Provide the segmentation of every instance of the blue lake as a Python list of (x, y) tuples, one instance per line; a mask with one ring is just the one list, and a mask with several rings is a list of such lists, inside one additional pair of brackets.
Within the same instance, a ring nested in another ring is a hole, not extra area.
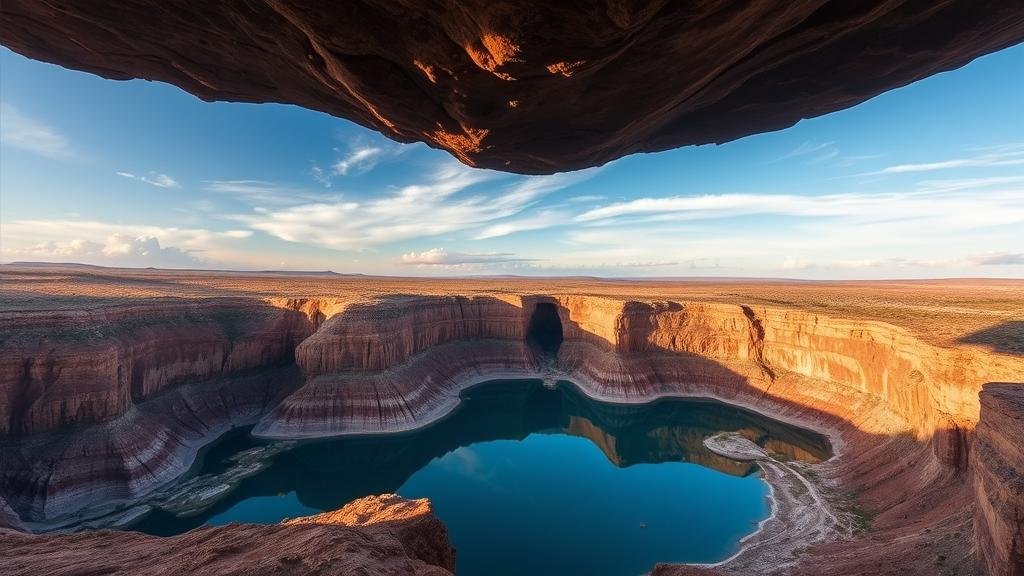
[[(766, 487), (755, 466), (718, 457), (702, 446), (703, 438), (724, 431), (737, 431), (783, 457), (816, 461), (830, 456), (827, 442), (821, 435), (785, 425), (718, 402), (667, 400), (643, 406), (608, 405), (586, 400), (566, 382), (551, 391), (536, 381), (495, 381), (466, 392), (460, 410), (442, 422), (416, 433), (310, 442), (277, 456), (270, 468), (243, 481), (232, 494), (198, 516), (181, 518), (157, 511), (133, 529), (158, 534), (176, 534), (200, 525), (239, 522), (268, 523), (336, 508), (363, 496), (393, 491), (410, 498), (429, 497), (449, 530), (460, 575), (638, 575), (650, 570), (658, 562), (713, 562), (727, 558), (770, 512)], [(227, 457), (256, 443), (238, 432), (222, 440), (207, 453), (200, 473), (217, 472)]]

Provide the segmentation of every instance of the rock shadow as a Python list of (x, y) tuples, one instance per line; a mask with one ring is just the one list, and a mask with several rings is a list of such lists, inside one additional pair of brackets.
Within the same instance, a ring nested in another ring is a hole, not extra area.
[(1024, 321), (1007, 321), (969, 334), (958, 339), (957, 343), (983, 346), (994, 352), (1020, 356), (1024, 356)]

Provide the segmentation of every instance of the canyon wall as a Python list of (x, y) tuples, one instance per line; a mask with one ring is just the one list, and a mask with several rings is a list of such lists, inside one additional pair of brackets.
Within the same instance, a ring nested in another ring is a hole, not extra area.
[(1005, 384), (993, 383), (986, 385), (981, 393), (981, 417), (976, 430), (976, 438), (971, 456), (973, 481), (977, 506), (975, 514), (975, 525), (979, 552), (991, 576), (1024, 576), (1024, 395), (1019, 384)]
[(314, 330), (308, 316), (301, 311), (270, 305), (261, 301), (228, 299), (219, 301), (174, 301), (47, 313), (6, 313), (0, 317), (0, 396), (0, 435), (40, 433), (66, 426), (106, 422), (127, 412), (132, 406), (179, 384), (232, 375), (246, 370), (292, 363), (294, 348)]
[[(3, 350), (0, 387), (4, 420), (2, 495), (21, 519), (36, 522), (105, 500), (134, 497), (188, 469), (199, 447), (232, 426), (255, 422), (254, 435), (270, 438), (302, 438), (415, 429), (441, 418), (458, 404), (461, 391), (478, 382), (506, 376), (570, 380), (592, 398), (618, 402), (647, 402), (666, 395), (715, 397), (781, 419), (828, 432), (841, 456), (827, 466), (830, 476), (875, 515), (873, 533), (899, 543), (900, 556), (928, 563), (931, 550), (920, 544), (923, 533), (906, 534), (909, 517), (915, 526), (928, 525), (931, 539), (974, 531), (991, 573), (1001, 575), (1020, 558), (1017, 484), (1022, 476), (1014, 429), (1007, 424), (1020, 413), (1012, 402), (1021, 389), (1009, 384), (1004, 394), (978, 393), (986, 381), (1021, 381), (1024, 358), (928, 345), (901, 328), (874, 321), (838, 319), (796, 310), (700, 302), (644, 302), (578, 295), (507, 295), (499, 296), (393, 297), (358, 303), (299, 298), (258, 301), (201, 301), (84, 312), (63, 318), (13, 320)], [(866, 538), (825, 546), (831, 566), (804, 564), (838, 575), (865, 557), (892, 554)], [(555, 357), (531, 344), (531, 319), (538, 303), (554, 305), (561, 323), (561, 342)], [(967, 567), (974, 558), (966, 550), (960, 560)]]
[(6, 312), (0, 318), (0, 492), (8, 504), (26, 522), (49, 519), (93, 505), (135, 498), (181, 475), (190, 468), (199, 449), (233, 427), (252, 423), (271, 405), (300, 384), (300, 374), (294, 367), (294, 347), (314, 330), (308, 303), (281, 302), (275, 305), (252, 299), (224, 299), (215, 301), (169, 300), (48, 313)]

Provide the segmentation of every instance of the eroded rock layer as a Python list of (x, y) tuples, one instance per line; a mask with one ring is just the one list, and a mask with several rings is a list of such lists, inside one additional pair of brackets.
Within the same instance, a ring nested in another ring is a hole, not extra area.
[(0, 323), (6, 337), (2, 342), (5, 353), (0, 358), (0, 380), (4, 384), (0, 397), (0, 433), (38, 433), (69, 425), (105, 422), (128, 411), (132, 406), (178, 384), (223, 377), (246, 370), (292, 363), (294, 348), (314, 330), (309, 317), (303, 312), (258, 301), (241, 299), (212, 302), (176, 300), (133, 305), (45, 313), (5, 314)]
[(383, 576), (450, 576), (454, 570), (454, 551), (450, 548), (446, 527), (435, 517), (428, 500), (407, 500), (394, 495), (363, 497), (333, 512), (288, 520), (280, 525), (255, 525), (239, 524), (200, 528), (179, 536), (160, 538), (139, 533), (101, 530), (70, 535), (26, 535), (0, 528), (0, 572), (9, 576), (104, 574), (145, 575), (189, 574), (248, 575), (301, 575), (312, 574), (335, 575), (371, 574)]
[(981, 394), (981, 418), (977, 426), (975, 443), (971, 453), (973, 481), (977, 503), (975, 518), (979, 551), (991, 576), (1024, 576), (1024, 397), (1018, 384), (991, 383), (985, 386)]
[[(15, 336), (2, 343), (6, 367), (0, 397), (34, 399), (8, 403), (1, 492), (17, 522), (37, 522), (102, 501), (140, 495), (187, 469), (199, 447), (232, 426), (255, 422), (254, 434), (283, 439), (408, 430), (427, 425), (454, 409), (464, 388), (489, 379), (524, 376), (571, 381), (592, 398), (632, 404), (670, 396), (712, 397), (828, 433), (839, 456), (820, 466), (821, 482), (852, 497), (869, 535), (810, 543), (807, 553), (786, 552), (767, 557), (755, 546), (715, 570), (724, 573), (850, 574), (870, 563), (912, 570), (940, 563), (949, 574), (975, 574), (981, 561), (992, 574), (1015, 574), (1021, 555), (1016, 509), (1020, 504), (1019, 401), (1024, 388), (1013, 383), (978, 394), (985, 382), (1022, 380), (1024, 358), (972, 348), (943, 348), (926, 343), (902, 328), (867, 320), (849, 320), (790, 309), (705, 302), (628, 300), (582, 295), (502, 295), (427, 297), (405, 296), (353, 302), (301, 298), (236, 301), (157, 302), (119, 311), (118, 322), (96, 322), (106, 311), (84, 315), (93, 332), (32, 339), (34, 325), (16, 317), (6, 329)], [(557, 347), (538, 348), (536, 312), (543, 305), (557, 313)], [(111, 361), (78, 380), (71, 378), (95, 349), (110, 349)], [(16, 368), (41, 357), (50, 358), (52, 381)], [(60, 410), (62, 395), (89, 399), (104, 410)], [(193, 331), (207, 346), (168, 350)], [(218, 304), (235, 311), (222, 318), (212, 312)], [(664, 566), (658, 573), (685, 573), (681, 567)], [(158, 312), (166, 304), (175, 314)]]
[(138, 0), (119, 2), (117, 11), (97, 2), (6, 0), (0, 6), (0, 41), (20, 54), (115, 79), (142, 78), (172, 83), (206, 100), (291, 103), (350, 119), (400, 141), (419, 141), (447, 150), (466, 164), (524, 173), (547, 173), (602, 164), (626, 154), (731, 140), (750, 134), (788, 127), (797, 121), (853, 106), (882, 92), (946, 70), (1024, 40), (1024, 6), (1013, 0), (901, 0), (758, 2), (749, 3), (613, 0), (566, 3), (519, 0), (359, 1), (338, 2), (255, 0), (239, 3)]

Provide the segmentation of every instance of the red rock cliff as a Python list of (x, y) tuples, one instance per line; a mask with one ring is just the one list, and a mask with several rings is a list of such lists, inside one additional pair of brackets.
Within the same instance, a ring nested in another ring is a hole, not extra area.
[[(115, 377), (91, 382), (87, 391), (99, 398), (142, 397), (121, 415), (72, 433), (72, 449), (46, 456), (49, 463), (41, 465), (45, 434), (28, 434), (14, 456), (4, 450), (5, 497), (17, 513), (39, 519), (106, 498), (133, 496), (185, 469), (199, 446), (234, 422), (257, 422), (255, 433), (271, 438), (299, 438), (412, 429), (430, 423), (454, 408), (464, 387), (492, 378), (525, 376), (570, 379), (591, 397), (619, 402), (646, 402), (662, 396), (711, 396), (830, 433), (840, 455), (827, 469), (842, 488), (856, 492), (865, 508), (876, 511), (872, 536), (815, 547), (796, 573), (842, 574), (857, 570), (864, 560), (898, 557), (913, 566), (932, 565), (932, 543), (949, 538), (948, 558), (963, 571), (972, 570), (971, 531), (993, 553), (982, 558), (996, 575), (1019, 558), (1012, 508), (1019, 499), (1013, 479), (1021, 476), (1013, 446), (1016, 385), (1007, 385), (1008, 399), (994, 393), (978, 394), (984, 382), (1020, 380), (1024, 359), (968, 348), (937, 348), (890, 324), (767, 307), (695, 302), (645, 302), (579, 295), (506, 295), (466, 297), (389, 297), (373, 302), (344, 304), (301, 299), (281, 300), (240, 324), (233, 341), (223, 321), (211, 320), (208, 301), (189, 323), (207, 342), (213, 361), (184, 344), (180, 354), (162, 348), (186, 340), (179, 315), (151, 314), (152, 322), (129, 333), (143, 339), (166, 338), (160, 346), (105, 332), (100, 343), (147, 358), (136, 388)], [(223, 374), (280, 359), (280, 351), (316, 330), (296, 347), (295, 357), (305, 381), (293, 392), (282, 378), (255, 382)], [(555, 305), (564, 339), (554, 359), (527, 344), (534, 309), (540, 302)], [(61, 346), (19, 338), (4, 358), (5, 366), (22, 366), (42, 350), (60, 351)], [(79, 393), (78, 384), (44, 387), (48, 405)], [(24, 390), (23, 371), (4, 372), (3, 390)], [(55, 382), (66, 383), (81, 363), (70, 365)], [(237, 413), (224, 404), (225, 397), (246, 408)], [(21, 419), (17, 422), (61, 423), (61, 419)], [(87, 416), (79, 424), (96, 421), (93, 412), (74, 412)], [(207, 385), (185, 382), (214, 377)], [(246, 351), (232, 361), (233, 350)]]
[(853, 106), (885, 91), (946, 70), (1024, 39), (1024, 6), (1016, 0), (905, 0), (753, 2), (690, 2), (615, 0), (566, 3), (519, 0), (447, 0), (439, 2), (363, 0), (336, 2), (262, 0), (243, 3), (137, 0), (119, 2), (117, 11), (97, 2), (6, 0), (0, 5), (0, 41), (19, 54), (116, 79), (142, 78), (172, 83), (206, 100), (291, 103), (350, 119), (400, 141), (423, 141), (471, 165), (524, 173), (547, 173), (598, 165), (627, 154), (731, 140), (750, 134), (789, 127), (797, 121)]
[(976, 430), (976, 439), (972, 452), (972, 473), (977, 504), (975, 519), (979, 552), (991, 576), (1024, 576), (1024, 395), (1019, 384), (993, 384), (985, 385), (981, 395), (981, 417)]
[(214, 527), (203, 527), (178, 536), (163, 538), (138, 533), (101, 530), (68, 535), (26, 535), (0, 529), (0, 573), (10, 576), (104, 574), (133, 575), (200, 574), (233, 575), (299, 575), (316, 574), (346, 576), (357, 574), (388, 576), (449, 576), (453, 573), (455, 555), (448, 541), (447, 529), (434, 515), (427, 500), (408, 500), (391, 494), (358, 499), (336, 511), (286, 521), (280, 525), (233, 524)]
[(0, 319), (0, 331), (12, 335), (0, 344), (0, 435), (44, 432), (68, 425), (105, 422), (124, 413), (133, 405), (176, 385), (230, 375), (244, 370), (292, 363), (294, 347), (313, 330), (308, 317), (301, 312), (256, 301), (211, 301), (154, 303), (148, 306), (128, 306), (46, 314), (4, 314)]

